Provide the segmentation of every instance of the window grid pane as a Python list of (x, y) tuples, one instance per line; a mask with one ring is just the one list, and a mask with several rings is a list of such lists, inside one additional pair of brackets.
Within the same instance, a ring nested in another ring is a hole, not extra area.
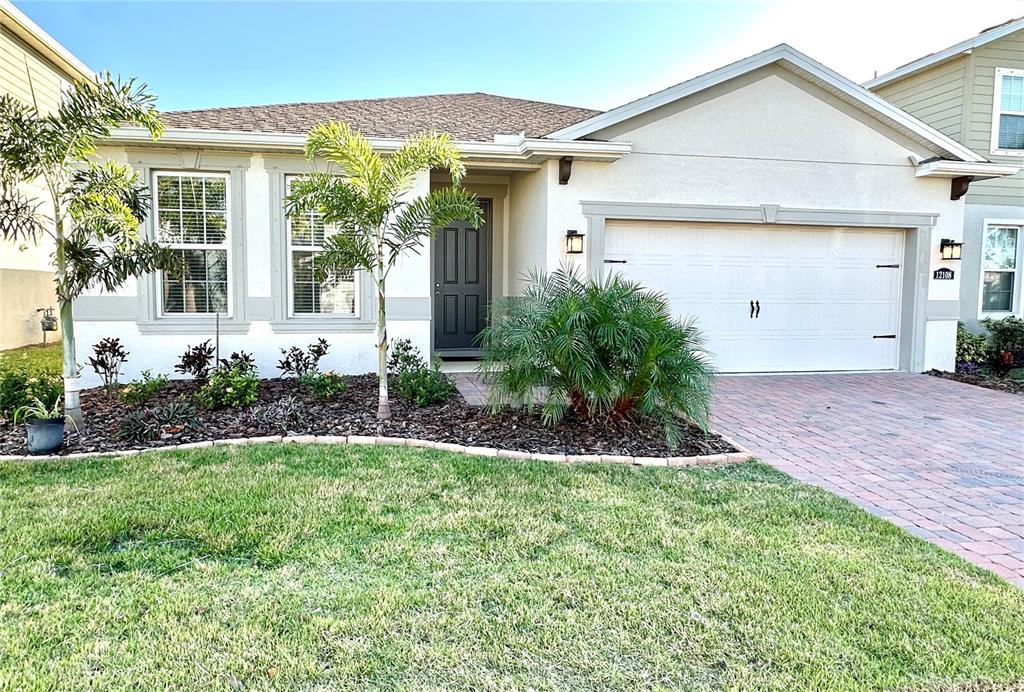
[(228, 257), (227, 182), (225, 177), (158, 174), (156, 183), (157, 239), (179, 253), (183, 268), (182, 277), (174, 277), (164, 274), (161, 280), (161, 306), (163, 314), (197, 314), (228, 313)]
[(1024, 111), (1024, 76), (1008, 75), (1003, 75), (1002, 80), (1001, 89), (1000, 110), (1020, 113)]
[(1008, 271), (986, 271), (984, 275), (982, 306), (982, 312), (1011, 312), (1013, 308), (1013, 295), (1015, 279), (1015, 273)]
[[(323, 222), (323, 215), (314, 211), (286, 218), (290, 255), (292, 302), (292, 315), (355, 315), (355, 275), (352, 269), (337, 272), (331, 272), (323, 282), (317, 282), (314, 271), (314, 258), (322, 248), (325, 238), (331, 234), (333, 229)], [(289, 177), (286, 182), (289, 189), (295, 178)]]
[(1017, 262), (1017, 252), (1018, 228), (1005, 226), (995, 226), (986, 229), (984, 248), (984, 257), (985, 269), (997, 270), (1002, 269), (1015, 269)]
[(982, 284), (982, 312), (1012, 312), (1014, 305), (1014, 297), (1017, 285), (1018, 256), (1020, 227), (1012, 226), (991, 226), (985, 229), (983, 249), (984, 269)]
[(1020, 115), (1001, 114), (999, 120), (998, 148), (1003, 149), (1024, 149), (1024, 116)]

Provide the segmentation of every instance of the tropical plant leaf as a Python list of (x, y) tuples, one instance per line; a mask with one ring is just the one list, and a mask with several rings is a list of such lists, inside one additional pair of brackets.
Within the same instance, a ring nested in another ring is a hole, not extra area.
[(669, 446), (677, 445), (679, 421), (685, 419), (704, 426), (707, 422), (714, 371), (699, 331), (693, 321), (677, 321), (665, 298), (615, 274), (600, 281), (587, 279), (574, 267), (547, 274), (532, 272), (521, 297), (498, 300), (489, 323), (478, 338), (483, 352), (481, 371), (489, 385), (488, 406), (493, 410), (508, 406), (531, 408), (539, 399), (542, 419), (549, 425), (557, 424), (570, 409), (586, 418), (634, 416), (655, 419), (664, 425)]

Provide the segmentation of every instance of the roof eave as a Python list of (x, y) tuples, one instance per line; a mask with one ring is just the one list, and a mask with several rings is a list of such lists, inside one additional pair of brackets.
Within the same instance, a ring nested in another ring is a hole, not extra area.
[(1024, 29), (1024, 17), (972, 37), (940, 51), (925, 56), (868, 81), (863, 84), (864, 88), (873, 90), (956, 58), (982, 46)]
[[(292, 133), (277, 133), (179, 128), (168, 128), (159, 140), (153, 140), (148, 131), (140, 127), (122, 127), (116, 129), (104, 143), (121, 146), (154, 146), (246, 150), (289, 153), (302, 153), (306, 142), (306, 135)], [(457, 145), (467, 161), (487, 160), (530, 163), (565, 156), (580, 160), (615, 161), (631, 151), (632, 144), (623, 142), (573, 141), (560, 142), (542, 138), (515, 138), (502, 142), (456, 141)], [(397, 150), (405, 141), (400, 138), (367, 137), (374, 149), (385, 153)]]
[(923, 162), (917, 166), (915, 173), (917, 177), (951, 178), (968, 177), (977, 180), (1008, 177), (1020, 172), (1021, 166), (988, 162), (970, 162), (943, 160)]
[(57, 41), (8, 0), (0, 0), (0, 17), (4, 26), (63, 73), (65, 77), (74, 80), (91, 80), (95, 74), (93, 70)]

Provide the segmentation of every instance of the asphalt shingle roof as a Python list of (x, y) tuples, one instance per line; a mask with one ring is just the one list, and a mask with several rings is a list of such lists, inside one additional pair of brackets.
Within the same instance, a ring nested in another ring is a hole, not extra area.
[(315, 124), (329, 120), (343, 121), (371, 137), (400, 138), (428, 130), (448, 132), (459, 141), (493, 141), (494, 134), (515, 134), (525, 131), (526, 137), (539, 137), (598, 114), (595, 110), (493, 95), (478, 92), (468, 93), (341, 101), (229, 107), (161, 113), (165, 125), (172, 128), (192, 128), (236, 131), (304, 134)]

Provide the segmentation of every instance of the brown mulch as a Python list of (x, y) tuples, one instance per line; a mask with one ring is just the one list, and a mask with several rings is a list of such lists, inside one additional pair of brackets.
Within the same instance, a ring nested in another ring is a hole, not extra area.
[[(79, 434), (69, 433), (62, 453), (87, 452), (157, 447), (209, 440), (279, 435), (358, 435), (415, 438), (470, 446), (491, 447), (536, 453), (575, 454), (607, 454), (637, 456), (707, 455), (737, 451), (718, 435), (705, 433), (693, 426), (682, 426), (680, 447), (668, 449), (663, 426), (649, 420), (605, 421), (580, 420), (569, 414), (559, 427), (544, 427), (538, 416), (509, 410), (493, 415), (467, 404), (458, 392), (445, 404), (419, 408), (391, 393), (392, 420), (384, 422), (376, 421), (377, 384), (375, 375), (347, 376), (348, 389), (333, 400), (320, 400), (297, 386), (294, 379), (270, 379), (261, 381), (258, 402), (252, 407), (209, 412), (196, 407), (200, 422), (199, 430), (168, 431), (161, 439), (141, 445), (120, 441), (116, 434), (122, 418), (130, 411), (177, 402), (193, 403), (197, 385), (194, 381), (174, 380), (142, 406), (129, 406), (99, 388), (82, 391), (82, 405), (87, 427)], [(24, 454), (24, 427), (0, 420), (0, 454)], [(292, 396), (296, 415), (286, 421), (260, 414), (262, 407)]]
[(1018, 395), (1024, 395), (1024, 381), (1005, 378), (1001, 378), (980, 374), (955, 373), (944, 371), (932, 370), (925, 374), (965, 383)]

